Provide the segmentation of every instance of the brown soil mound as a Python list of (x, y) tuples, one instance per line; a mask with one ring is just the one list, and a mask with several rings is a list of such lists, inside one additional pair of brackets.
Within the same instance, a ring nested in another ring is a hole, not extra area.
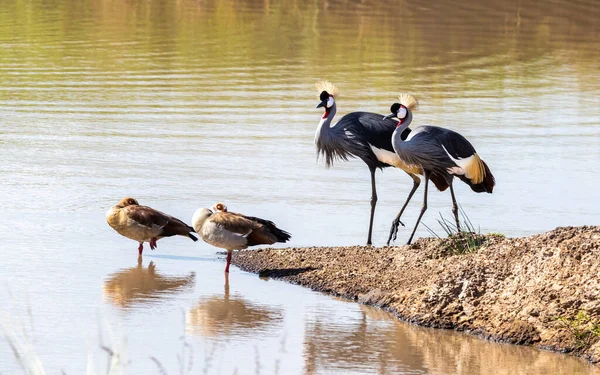
[(600, 362), (600, 227), (562, 227), (544, 234), (521, 238), (504, 238), (500, 236), (486, 236), (481, 247), (475, 251), (459, 254), (450, 250), (449, 239), (421, 239), (409, 246), (375, 248), (363, 246), (343, 247), (322, 247), (252, 250), (240, 251), (234, 255), (233, 262), (242, 269), (270, 277), (274, 277), (360, 302), (385, 308), (404, 320), (421, 325), (465, 331), (489, 339), (517, 344), (532, 345), (557, 351), (570, 352), (584, 357), (595, 363)]

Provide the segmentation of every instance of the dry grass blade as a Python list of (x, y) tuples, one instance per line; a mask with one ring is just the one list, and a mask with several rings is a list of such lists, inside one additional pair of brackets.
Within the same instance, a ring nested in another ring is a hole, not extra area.
[(45, 375), (46, 373), (44, 368), (39, 358), (36, 353), (32, 343), (30, 342), (26, 333), (23, 328), (20, 332), (15, 328), (18, 326), (9, 316), (0, 316), (0, 330), (6, 341), (11, 349), (16, 360), (19, 365), (27, 375)]
[(159, 372), (162, 375), (167, 375), (167, 371), (166, 370), (160, 361), (156, 358), (152, 356), (152, 357), (149, 358), (157, 365)]

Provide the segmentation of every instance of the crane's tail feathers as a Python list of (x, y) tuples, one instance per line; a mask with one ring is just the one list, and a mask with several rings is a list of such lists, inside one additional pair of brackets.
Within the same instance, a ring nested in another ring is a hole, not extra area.
[(409, 109), (410, 111), (414, 111), (417, 108), (418, 104), (418, 100), (412, 95), (408, 93), (400, 93), (398, 97), (399, 103), (403, 105)]
[(457, 176), (464, 182), (471, 187), (474, 192), (481, 193), (485, 192), (492, 193), (495, 185), (495, 179), (486, 163), (480, 159), (483, 175), (482, 180), (478, 183), (474, 183), (475, 178), (469, 178), (465, 175), (461, 175)]
[(322, 91), (326, 91), (332, 96), (336, 97), (339, 95), (339, 91), (337, 87), (333, 84), (330, 82), (326, 80), (321, 80), (323, 81), (320, 81), (315, 84), (319, 95)]
[(485, 177), (483, 182), (481, 183), (484, 185), (485, 189), (486, 192), (491, 193), (493, 192), (493, 189), (495, 185), (495, 179), (489, 168), (486, 163), (482, 161), (483, 165), (485, 169)]

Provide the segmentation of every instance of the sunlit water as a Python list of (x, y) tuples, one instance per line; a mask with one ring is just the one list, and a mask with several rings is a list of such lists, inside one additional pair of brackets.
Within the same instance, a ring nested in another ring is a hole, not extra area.
[[(192, 373), (432, 373), (436, 374), (595, 373), (586, 363), (570, 357), (524, 348), (486, 342), (463, 335), (408, 326), (380, 312), (233, 269), (228, 283), (224, 280), (222, 259), (210, 245), (181, 238), (164, 240), (137, 265), (136, 244), (114, 233), (105, 223), (104, 212), (125, 195), (189, 221), (194, 209), (222, 200), (233, 210), (269, 218), (293, 234), (292, 246), (363, 244), (366, 240), (370, 192), (368, 169), (359, 161), (340, 163), (328, 171), (315, 159), (313, 135), (320, 116), (314, 82), (325, 77), (339, 86), (338, 117), (355, 109), (386, 113), (398, 92), (409, 91), (421, 99), (414, 126), (427, 123), (453, 128), (469, 138), (498, 179), (495, 194), (474, 194), (462, 182), (456, 186), (457, 198), (476, 227), (513, 236), (539, 233), (561, 225), (599, 224), (600, 126), (600, 7), (593, 1), (524, 3), (519, 1), (445, 2), (425, 6), (418, 2), (170, 1), (9, 1), (0, 8), (0, 214), (2, 318), (13, 332), (25, 326), (33, 350), (49, 373), (82, 374), (88, 365), (102, 370), (108, 353), (99, 346), (110, 346), (126, 358), (125, 371), (132, 373), (186, 373), (191, 361)], [(377, 246), (384, 243), (391, 221), (410, 190), (411, 180), (402, 172), (389, 169), (377, 174), (379, 199), (373, 236)], [(438, 231), (437, 214), (450, 215), (450, 194), (432, 192), (424, 223)], [(0, 340), (0, 374), (20, 371), (7, 342)], [(422, 197), (419, 191), (404, 218), (409, 228), (417, 217)], [(410, 230), (402, 228), (398, 242), (406, 241)], [(416, 235), (429, 235), (423, 227)]]

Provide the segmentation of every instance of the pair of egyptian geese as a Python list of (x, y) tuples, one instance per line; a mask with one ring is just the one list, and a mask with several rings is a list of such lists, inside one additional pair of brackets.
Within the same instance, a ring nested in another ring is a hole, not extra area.
[[(322, 90), (318, 107), (325, 107), (325, 113), (317, 130), (316, 144), (318, 152), (326, 156), (326, 165), (330, 166), (334, 158), (360, 157), (371, 169), (373, 194), (368, 243), (371, 244), (371, 234), (376, 197), (374, 177), (374, 169), (392, 166), (400, 167), (412, 176), (415, 183), (402, 209), (394, 221), (388, 242), (396, 235), (401, 215), (419, 184), (417, 174), (423, 174), (425, 178), (425, 195), (423, 207), (408, 242), (410, 244), (420, 220), (426, 208), (428, 178), (432, 180), (441, 192), (450, 186), (456, 225), (460, 230), (457, 205), (452, 188), (452, 180), (455, 175), (469, 185), (473, 191), (491, 193), (495, 182), (490, 170), (479, 157), (470, 143), (461, 135), (450, 130), (431, 126), (421, 126), (406, 136), (412, 117), (411, 111), (418, 102), (409, 94), (399, 98), (401, 103), (394, 103), (391, 108), (392, 113), (381, 120), (375, 113), (353, 112), (343, 117), (333, 128), (329, 125), (335, 113), (335, 102), (333, 98), (338, 89), (325, 80), (316, 85)], [(223, 203), (217, 203), (212, 209), (200, 208), (194, 213), (191, 226), (176, 218), (146, 206), (141, 206), (134, 198), (126, 197), (108, 211), (107, 218), (108, 224), (121, 235), (139, 242), (138, 252), (141, 257), (144, 242), (149, 242), (151, 249), (156, 248), (158, 239), (178, 235), (198, 240), (191, 232), (195, 232), (207, 243), (227, 250), (227, 260), (225, 272), (229, 272), (233, 250), (241, 250), (250, 246), (288, 241), (291, 237), (289, 233), (280, 229), (271, 221), (230, 212)], [(391, 137), (382, 122), (391, 117), (399, 122)], [(394, 155), (388, 152), (393, 142)]]
[(199, 240), (190, 232), (195, 232), (206, 242), (216, 247), (227, 249), (227, 260), (225, 272), (229, 272), (232, 255), (232, 251), (244, 249), (250, 246), (265, 244), (271, 245), (277, 242), (286, 242), (292, 237), (289, 233), (280, 229), (271, 221), (228, 211), (226, 206), (219, 201), (212, 209), (200, 208), (194, 214), (192, 220), (193, 227), (174, 217), (147, 206), (140, 205), (135, 198), (126, 197), (108, 211), (106, 216), (108, 224), (121, 235), (139, 242), (138, 253), (142, 255), (144, 242), (148, 242), (152, 250), (156, 248), (158, 239), (179, 235), (188, 237), (195, 241)]

